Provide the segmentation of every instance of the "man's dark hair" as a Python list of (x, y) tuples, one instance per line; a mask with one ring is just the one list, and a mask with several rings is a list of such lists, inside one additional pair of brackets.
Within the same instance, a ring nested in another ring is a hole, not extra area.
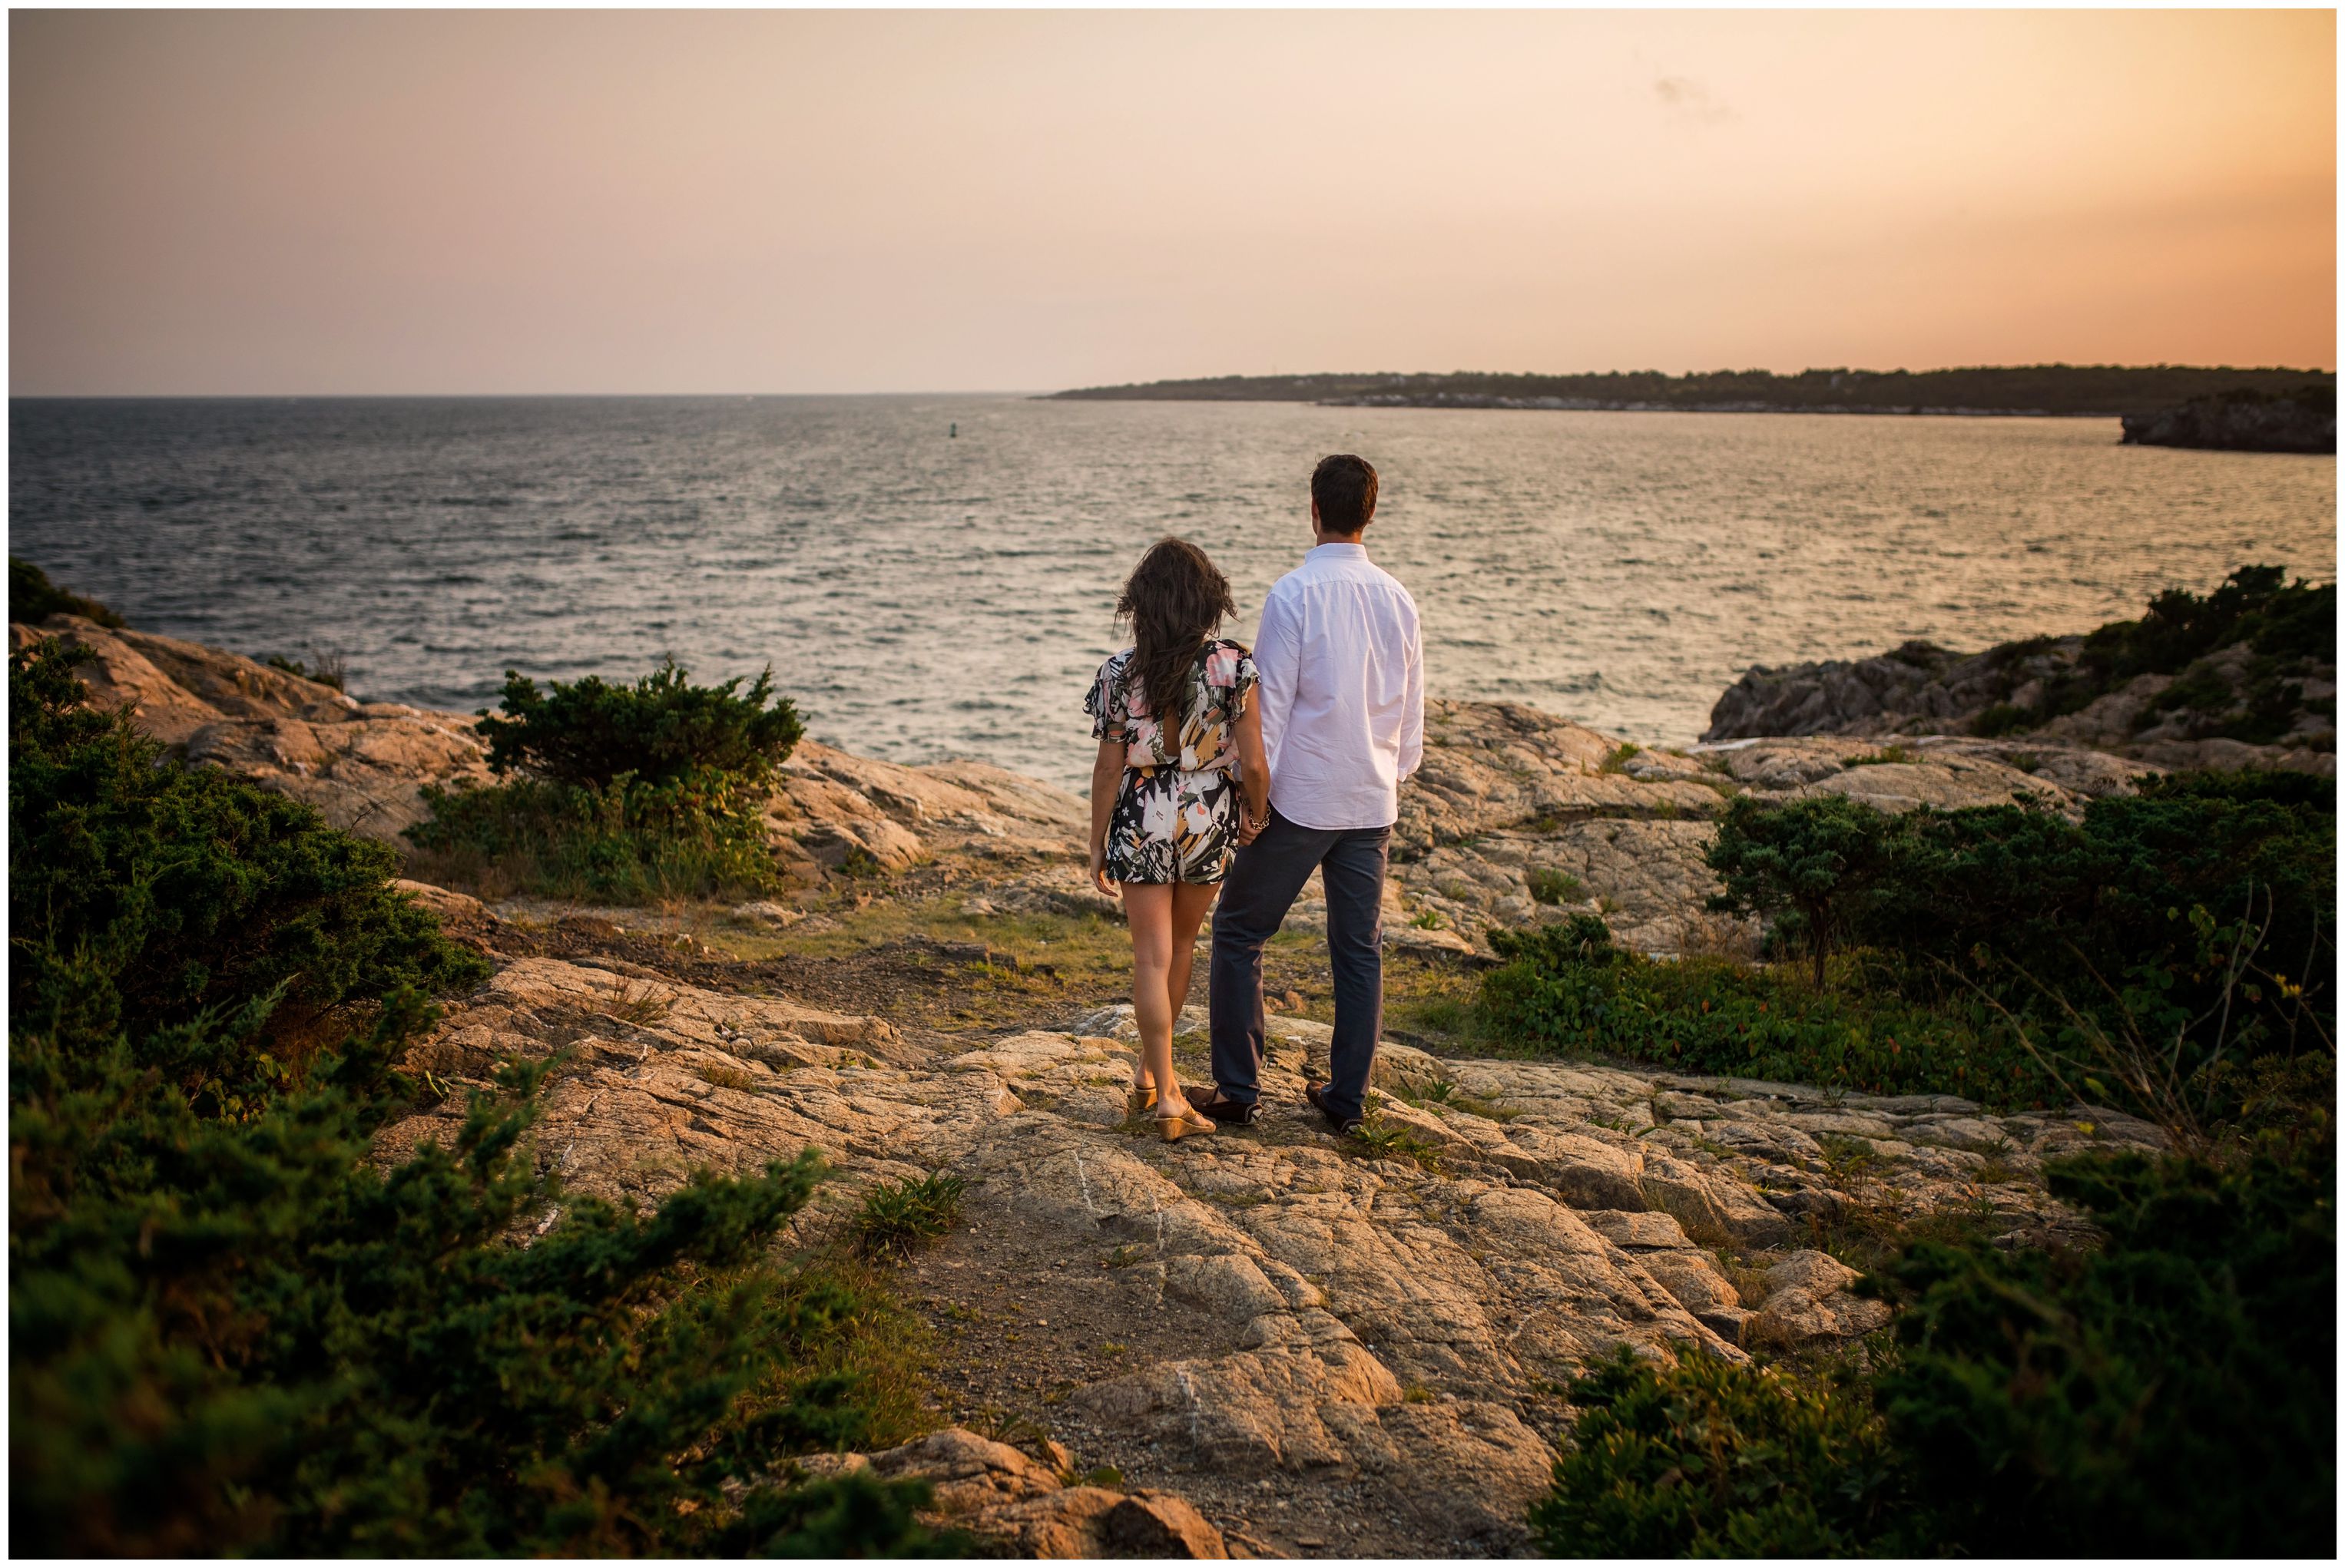
[(1375, 512), (1378, 483), (1376, 470), (1363, 459), (1353, 454), (1336, 454), (1323, 458), (1315, 470), (1310, 486), (1322, 529), (1328, 533), (1356, 534), (1363, 531)]

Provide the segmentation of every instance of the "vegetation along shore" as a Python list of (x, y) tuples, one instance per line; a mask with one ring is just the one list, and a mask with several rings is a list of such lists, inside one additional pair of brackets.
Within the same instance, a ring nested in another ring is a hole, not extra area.
[[(1071, 400), (1303, 401), (1339, 406), (1690, 411), (2137, 417), (2127, 424), (2127, 440), (2148, 444), (2229, 445), (2242, 450), (2334, 450), (2334, 373), (2279, 368), (2251, 369), (2046, 365), (1879, 371), (1842, 368), (1780, 375), (1763, 370), (1697, 372), (1673, 376), (1657, 370), (1557, 375), (1468, 372), (1228, 376), (1071, 389), (1052, 396)], [(2176, 410), (2177, 405), (2221, 410), (2220, 417)], [(2317, 444), (2322, 410), (2329, 422), (2327, 445)]]
[[(1386, 924), (1391, 1001), (1365, 1135), (1339, 1141), (1302, 1104), (1333, 1016), (1311, 895), (1270, 954), (1273, 1046), (1260, 1125), (1167, 1146), (1125, 1115), (1132, 1038), (1117, 910), (1085, 885), (1081, 801), (988, 764), (898, 766), (807, 739), (784, 672), (508, 683), (492, 714), (436, 713), (344, 691), (341, 671), (155, 636), (11, 561), (11, 1472), (18, 1544), (39, 1553), (699, 1553), (978, 1551), (1033, 1555), (2321, 1554), (2334, 1546), (2334, 589), (2255, 564), (2086, 636), (1750, 673), (1696, 748), (1645, 750), (1527, 706), (1436, 700), (1402, 809)], [(1175, 1041), (1185, 1070), (1203, 1071), (1201, 1016)]]

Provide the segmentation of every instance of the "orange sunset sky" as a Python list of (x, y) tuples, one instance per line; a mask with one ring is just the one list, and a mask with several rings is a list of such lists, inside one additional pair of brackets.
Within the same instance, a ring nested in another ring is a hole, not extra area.
[(2330, 12), (12, 13), (10, 380), (13, 393), (811, 392), (1020, 389), (1276, 369), (1557, 370), (2067, 362), (2335, 365), (2335, 18)]

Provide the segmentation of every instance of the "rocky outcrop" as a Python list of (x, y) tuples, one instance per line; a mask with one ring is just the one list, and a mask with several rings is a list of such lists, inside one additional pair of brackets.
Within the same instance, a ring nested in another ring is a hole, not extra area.
[(878, 1454), (815, 1455), (800, 1463), (802, 1471), (826, 1476), (862, 1472), (883, 1480), (927, 1482), (932, 1501), (922, 1517), (933, 1526), (963, 1531), (999, 1551), (1023, 1557), (1051, 1559), (1124, 1558), (1217, 1560), (1236, 1556), (1220, 1532), (1181, 1496), (1159, 1490), (1123, 1491), (1073, 1483), (1067, 1451), (1052, 1443), (1054, 1462), (1046, 1464), (1010, 1446), (958, 1428), (947, 1428)]
[[(1569, 721), (1520, 704), (1431, 701), (1425, 764), (1403, 787), (1384, 934), (1391, 948), (1471, 960), (1488, 956), (1488, 931), (1601, 912), (1628, 945), (1650, 952), (1748, 951), (1755, 930), (1703, 908), (1716, 885), (1702, 862), (1715, 816), (1734, 794), (1847, 794), (1891, 809), (2041, 800), (2073, 812), (2089, 796), (2128, 790), (2146, 764), (2056, 742), (1928, 739), (1890, 747), (1822, 734), (1705, 747), (1690, 754), (1639, 749)], [(213, 764), (318, 807), (335, 824), (391, 841), (423, 814), (422, 786), (462, 787), (489, 782), (483, 747), (468, 716), (356, 701), (331, 688), (202, 645), (59, 617), (42, 628), (13, 627), (17, 645), (49, 632), (90, 647), (96, 659), (82, 672), (98, 703), (131, 706), (140, 726), (194, 762)], [(786, 760), (765, 816), (788, 881), (801, 888), (837, 884), (883, 891), (917, 874), (923, 885), (954, 885), (970, 913), (1120, 916), (1120, 905), (1091, 886), (1084, 865), (1085, 801), (988, 764), (966, 761), (912, 767), (866, 758), (807, 740)], [(802, 915), (787, 898), (743, 905), (744, 922), (784, 929)], [(1325, 900), (1315, 876), (1288, 920), (1297, 932), (1325, 930)]]
[[(335, 688), (206, 645), (58, 615), (38, 626), (11, 624), (12, 648), (51, 635), (89, 649), (94, 658), (77, 671), (96, 705), (130, 708), (139, 727), (189, 762), (217, 765), (315, 807), (334, 825), (400, 845), (401, 831), (425, 817), (421, 787), (467, 788), (492, 782), (473, 715), (358, 701)], [(1063, 860), (1088, 820), (1082, 801), (990, 764), (967, 761), (919, 770), (867, 759), (807, 740), (787, 759), (767, 814), (777, 848), (807, 882), (844, 868), (896, 873), (939, 854), (970, 850), (988, 861)]]
[[(2075, 814), (2091, 796), (2127, 793), (2152, 766), (2071, 745), (1931, 737), (1893, 746), (1824, 734), (1705, 745), (1688, 753), (1638, 749), (1566, 720), (1514, 703), (1428, 702), (1426, 764), (1405, 787), (1394, 845), (1399, 907), (1387, 910), (1386, 928), (1418, 921), (1478, 952), (1492, 927), (1522, 926), (1579, 913), (1602, 913), (1625, 944), (1650, 952), (1749, 951), (1756, 929), (1705, 911), (1718, 885), (1702, 860), (1719, 814), (1738, 794), (1779, 798), (1839, 793), (1893, 811), (2035, 801)], [(1307, 898), (1297, 917), (1304, 928), (1320, 916)]]
[(334, 826), (387, 840), (424, 817), (421, 786), (462, 787), (487, 782), (486, 752), (465, 715), (356, 700), (335, 688), (200, 644), (58, 614), (38, 627), (11, 623), (12, 649), (48, 634), (87, 648), (95, 657), (77, 671), (98, 706), (131, 708), (140, 728), (190, 762), (215, 764), (314, 807)]
[(1894, 738), (1971, 736), (1981, 729), (2004, 729), (1988, 754), (2047, 761), (2052, 752), (2096, 752), (2171, 769), (2261, 767), (2334, 774), (2334, 665), (2309, 666), (2296, 683), (2294, 725), (2276, 744), (2252, 744), (2207, 733), (2238, 713), (2252, 683), (2252, 651), (2242, 643), (2220, 649), (2197, 663), (2198, 678), (2234, 695), (2214, 711), (2181, 705), (2161, 712), (2156, 702), (2177, 677), (2143, 673), (2106, 692), (2077, 711), (2047, 719), (2036, 718), (2046, 692), (2076, 672), (2086, 640), (2073, 635), (2003, 644), (1978, 654), (1962, 654), (1918, 641), (1870, 659), (1753, 667), (1719, 699), (1702, 739), (1705, 746), (1737, 740), (1836, 735)]
[(2121, 417), (2122, 443), (2242, 451), (2332, 454), (2337, 450), (2335, 387), (2309, 386), (2291, 393), (2271, 393), (2245, 389), (2190, 400), (2180, 405), (2150, 412), (2127, 414)]
[[(1954, 1203), (1999, 1214), (2015, 1231), (2059, 1220), (2034, 1176), (2044, 1158), (2097, 1142), (2155, 1143), (2155, 1131), (2104, 1111), (1995, 1118), (1954, 1097), (1830, 1096), (1798, 1087), (1545, 1061), (1447, 1061), (1386, 1041), (1378, 1059), (1374, 1141), (1339, 1145), (1303, 1104), (1305, 1072), (1325, 1069), (1326, 1027), (1275, 1017), (1259, 1127), (1165, 1146), (1125, 1118), (1133, 1028), (1125, 1007), (1005, 1036), (963, 1036), (917, 1047), (879, 1018), (699, 988), (643, 971), (523, 957), (457, 1006), (407, 1064), (450, 1096), (382, 1132), (384, 1160), (451, 1134), (499, 1060), (563, 1056), (531, 1138), (572, 1189), (623, 1202), (657, 1200), (701, 1167), (742, 1173), (813, 1148), (838, 1171), (794, 1233), (807, 1243), (837, 1231), (869, 1182), (946, 1170), (969, 1183), (969, 1246), (986, 1233), (1023, 1236), (1036, 1261), (1020, 1271), (1024, 1355), (1066, 1371), (1059, 1436), (1086, 1452), (1143, 1455), (1160, 1476), (1256, 1476), (1371, 1487), (1400, 1537), (1463, 1551), (1510, 1550), (1554, 1458), (1538, 1421), (1563, 1375), (1619, 1344), (1656, 1356), (1836, 1342), (1880, 1326), (1882, 1309), (1849, 1292), (1850, 1271), (1801, 1246), (1808, 1217), (1860, 1203), (1912, 1210)], [(959, 1435), (871, 1465), (940, 1481), (940, 1508), (1024, 1552), (1210, 1555), (1214, 1538), (1164, 1498), (1066, 1484)], [(1180, 1322), (1187, 1338), (1134, 1365), (1094, 1367), (1052, 1340), (1049, 1324), (1102, 1310), (1120, 1322)], [(1193, 1009), (1176, 1046), (1193, 1050), (1203, 1023)]]

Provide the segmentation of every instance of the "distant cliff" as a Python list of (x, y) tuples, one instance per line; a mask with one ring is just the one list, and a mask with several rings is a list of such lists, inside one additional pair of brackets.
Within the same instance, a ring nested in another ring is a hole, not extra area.
[(1918, 641), (1873, 658), (1751, 669), (1721, 697), (1702, 741), (1826, 734), (2025, 736), (2087, 746), (2176, 767), (2265, 765), (2333, 772), (2335, 745), (2335, 584), (2289, 583), (2279, 567), (2243, 567), (2209, 595), (2171, 590), (2154, 600), (2138, 621), (2111, 622), (2088, 634), (2026, 639), (1967, 655)]
[(1944, 369), (1923, 372), (1812, 369), (1791, 376), (1763, 371), (1717, 371), (1674, 376), (1654, 371), (1560, 375), (1459, 372), (1233, 376), (1075, 389), (1052, 395), (1076, 400), (1304, 401), (1335, 405), (1576, 410), (2069, 415), (2109, 418), (2241, 389), (2282, 396), (2325, 386), (2333, 400), (2334, 377), (2319, 371), (2178, 367), (2049, 366)]
[(2244, 387), (2191, 400), (2177, 407), (2150, 413), (2127, 415), (2123, 419), (2123, 443), (2235, 450), (2333, 454), (2336, 450), (2336, 394), (2333, 381), (2276, 393)]

